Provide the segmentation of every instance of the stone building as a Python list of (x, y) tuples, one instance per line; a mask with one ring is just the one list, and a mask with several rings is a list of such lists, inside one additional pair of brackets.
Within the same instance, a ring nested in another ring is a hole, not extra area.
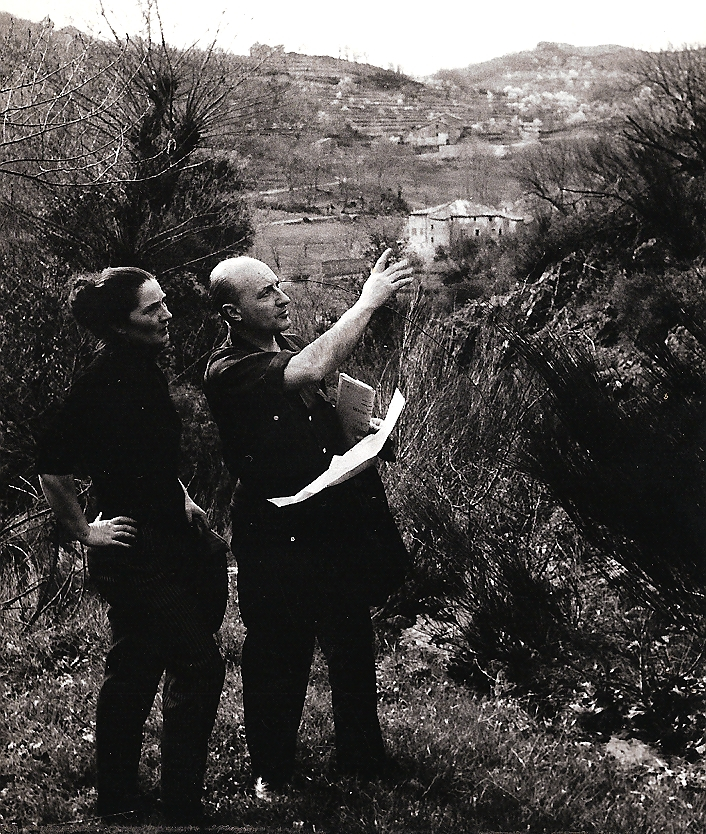
[(494, 208), (459, 199), (448, 203), (415, 211), (409, 215), (406, 236), (409, 248), (427, 260), (432, 259), (439, 245), (447, 249), (463, 238), (478, 237), (492, 237), (497, 238), (515, 233), (517, 226), (523, 222), (523, 218)]
[(463, 121), (452, 114), (441, 114), (422, 126), (417, 126), (404, 137), (404, 143), (420, 149), (433, 148), (455, 144), (459, 139), (463, 130)]

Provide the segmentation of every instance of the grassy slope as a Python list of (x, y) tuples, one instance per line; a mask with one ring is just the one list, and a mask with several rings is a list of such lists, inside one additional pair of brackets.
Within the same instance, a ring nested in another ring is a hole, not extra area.
[[(328, 761), (332, 748), (332, 728), (325, 670), (319, 658), (315, 664), (301, 732), (299, 776), (289, 796), (272, 806), (257, 806), (247, 791), (249, 772), (243, 733), (238, 660), (243, 631), (233, 604), (221, 635), (229, 670), (212, 744), (207, 786), (208, 807), (222, 825), (310, 831), (381, 832), (415, 831), (436, 832), (512, 831), (663, 832), (702, 831), (706, 823), (706, 806), (693, 769), (666, 767), (653, 758), (626, 768), (601, 748), (572, 740), (570, 732), (552, 733), (532, 719), (519, 704), (502, 697), (476, 698), (447, 680), (429, 649), (416, 643), (406, 631), (393, 637), (389, 630), (380, 634), (379, 677), (381, 722), (401, 772), (393, 783), (362, 785), (330, 775)], [(106, 643), (105, 615), (96, 599), (88, 598), (72, 621), (22, 635), (6, 623), (2, 645), (2, 723), (0, 733), (1, 822), (30, 827), (90, 820), (93, 798), (93, 714)], [(156, 708), (148, 722), (143, 753), (143, 779), (146, 792), (157, 791), (159, 715)]]

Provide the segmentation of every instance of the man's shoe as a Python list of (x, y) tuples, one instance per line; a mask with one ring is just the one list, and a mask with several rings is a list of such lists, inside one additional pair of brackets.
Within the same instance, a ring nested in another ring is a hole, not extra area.
[(256, 800), (261, 803), (272, 803), (275, 799), (275, 793), (265, 781), (260, 777), (258, 777), (255, 782), (254, 789), (254, 795)]

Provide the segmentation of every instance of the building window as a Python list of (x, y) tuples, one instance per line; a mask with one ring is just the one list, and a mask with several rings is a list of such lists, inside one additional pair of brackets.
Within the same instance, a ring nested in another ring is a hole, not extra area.
[(502, 229), (498, 229), (498, 234), (499, 236), (502, 235)]
[(479, 236), (480, 231), (477, 227), (475, 230), (475, 236)]

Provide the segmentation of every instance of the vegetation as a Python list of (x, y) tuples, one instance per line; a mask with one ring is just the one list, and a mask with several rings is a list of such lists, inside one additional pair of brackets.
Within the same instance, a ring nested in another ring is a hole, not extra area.
[[(663, 831), (667, 834), (699, 829), (704, 820), (703, 770), (685, 763), (670, 765), (637, 745), (606, 747), (576, 736), (572, 719), (552, 728), (503, 693), (481, 699), (448, 680), (440, 656), (414, 631), (393, 639), (387, 627), (380, 630), (379, 682), (383, 730), (401, 767), (392, 782), (363, 784), (333, 776), (328, 767), (333, 735), (323, 663), (316, 661), (300, 733), (299, 776), (289, 796), (270, 806), (257, 805), (245, 788), (250, 776), (243, 735), (238, 659), (241, 637), (236, 610), (230, 608), (220, 640), (230, 665), (213, 740), (207, 788), (207, 807), (221, 825), (250, 826), (259, 830), (459, 832), (500, 830), (616, 832)], [(72, 621), (24, 634), (5, 630), (3, 642), (3, 723), (0, 762), (3, 822), (17, 821), (27, 830), (59, 823), (85, 826), (92, 831), (94, 708), (107, 640), (104, 608), (90, 595)], [(160, 712), (154, 711), (146, 727), (142, 773), (147, 797), (156, 796)]]
[[(255, 223), (243, 195), (254, 179), (286, 189), (259, 202), (324, 213), (333, 201), (356, 226), (330, 225), (326, 242), (313, 223), (278, 227), (258, 239), (275, 265), (285, 264), (287, 243), (373, 260), (390, 243), (397, 253), (405, 199), (463, 186), (480, 201), (497, 202), (522, 187), (532, 219), (523, 233), (499, 242), (465, 241), (442, 253), (414, 292), (379, 313), (346, 370), (378, 386), (381, 409), (397, 385), (407, 397), (396, 462), (382, 468), (392, 503), (415, 564), (407, 584), (377, 613), (381, 718), (400, 772), (391, 781), (363, 784), (337, 779), (327, 767), (332, 735), (323, 665), (316, 661), (301, 736), (299, 775), (290, 795), (272, 806), (257, 805), (249, 792), (238, 672), (242, 632), (234, 598), (220, 640), (229, 667), (208, 773), (207, 802), (221, 824), (308, 830), (465, 832), (489, 830), (653, 832), (701, 831), (706, 820), (706, 662), (703, 655), (704, 533), (704, 225), (706, 66), (701, 49), (639, 57), (618, 127), (598, 138), (540, 142), (490, 166), (490, 155), (464, 185), (465, 162), (422, 159), (403, 147), (369, 142), (333, 119), (318, 133), (305, 123), (313, 103), (282, 71), (282, 52), (259, 46), (240, 67), (218, 50), (174, 50), (148, 27), (141, 39), (102, 44), (61, 37), (42, 27), (7, 31), (2, 44), (5, 131), (0, 149), (2, 224), (0, 304), (0, 582), (2, 721), (0, 725), (1, 821), (29, 827), (91, 819), (93, 714), (107, 640), (104, 607), (85, 580), (84, 553), (52, 525), (32, 468), (33, 442), (46, 414), (94, 348), (69, 319), (64, 302), (71, 274), (113, 263), (137, 263), (160, 274), (175, 314), (169, 372), (185, 425), (184, 478), (219, 530), (226, 533), (228, 492), (216, 435), (198, 386), (205, 356), (220, 334), (218, 322), (208, 313), (203, 280), (215, 259), (250, 247)], [(321, 280), (291, 282), (299, 331), (312, 338), (327, 328), (358, 292), (360, 277)], [(147, 728), (142, 777), (148, 798), (156, 794), (160, 714), (155, 711)], [(422, 96), (423, 90), (396, 72), (371, 72), (355, 88)], [(544, 47), (561, 64), (562, 49)]]

